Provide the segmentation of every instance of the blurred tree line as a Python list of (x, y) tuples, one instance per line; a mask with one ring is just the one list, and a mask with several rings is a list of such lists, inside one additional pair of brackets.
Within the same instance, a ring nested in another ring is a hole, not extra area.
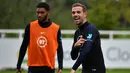
[[(76, 27), (74, 23), (72, 22), (71, 11), (71, 5), (76, 2), (80, 2), (86, 5), (88, 11), (88, 15), (87, 17), (88, 21), (94, 24), (98, 29), (103, 30), (129, 30), (130, 26), (130, 0), (46, 0), (49, 4), (51, 7), (51, 17), (50, 15), (51, 20), (60, 25), (61, 27), (61, 29), (75, 29)], [(1, 0), (0, 3), (0, 29), (24, 29), (29, 22), (34, 20), (37, 19), (36, 14), (36, 7), (37, 3), (41, 1), (42, 0)]]

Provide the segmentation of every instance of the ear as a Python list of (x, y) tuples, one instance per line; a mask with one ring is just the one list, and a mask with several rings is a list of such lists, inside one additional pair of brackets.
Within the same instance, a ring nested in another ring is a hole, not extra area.
[(86, 18), (88, 16), (88, 12), (86, 10)]
[(89, 15), (88, 14), (87, 12), (84, 12), (84, 16), (85, 18)]
[(87, 18), (88, 14), (87, 10), (85, 13), (85, 17)]
[(50, 18), (50, 12), (48, 12), (48, 18)]

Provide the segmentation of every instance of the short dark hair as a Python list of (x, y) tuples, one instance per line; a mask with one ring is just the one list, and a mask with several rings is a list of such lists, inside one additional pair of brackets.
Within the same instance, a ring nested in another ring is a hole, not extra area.
[(84, 4), (79, 3), (75, 3), (71, 6), (74, 7), (75, 7), (79, 6), (83, 8), (83, 12), (86, 12), (87, 10)]
[(48, 11), (50, 11), (50, 7), (49, 4), (48, 4), (45, 2), (40, 2), (37, 6), (37, 8), (44, 8)]

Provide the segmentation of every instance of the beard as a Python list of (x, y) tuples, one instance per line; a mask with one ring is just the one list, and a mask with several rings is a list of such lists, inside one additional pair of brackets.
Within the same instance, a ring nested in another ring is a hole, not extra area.
[(80, 21), (75, 21), (74, 19), (74, 23), (79, 26), (81, 24), (83, 23)]
[(83, 21), (81, 19), (75, 20), (74, 18), (73, 22), (78, 26), (82, 25)]
[(79, 16), (75, 16), (74, 18), (73, 16), (73, 21), (76, 25), (80, 25), (81, 23), (81, 18)]
[(48, 15), (47, 13), (44, 17), (44, 18), (39, 16), (38, 19), (38, 21), (43, 22), (44, 22), (48, 19)]

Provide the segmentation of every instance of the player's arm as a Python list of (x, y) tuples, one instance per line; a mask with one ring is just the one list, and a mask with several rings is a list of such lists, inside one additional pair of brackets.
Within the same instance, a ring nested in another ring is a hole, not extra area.
[(72, 60), (75, 60), (78, 56), (78, 52), (79, 54), (80, 47), (76, 47), (74, 46), (77, 41), (78, 32), (76, 31), (74, 35), (74, 41), (72, 46), (71, 53), (70, 52)]
[(20, 48), (18, 60), (17, 65), (17, 71), (18, 69), (17, 73), (19, 72), (21, 68), (21, 64), (25, 55), (27, 49), (28, 43), (29, 45), (30, 33), (30, 24), (26, 26), (24, 36), (23, 41)]
[(61, 73), (61, 72), (63, 68), (63, 52), (62, 41), (61, 30), (59, 28), (57, 36), (58, 46), (57, 52), (58, 64), (58, 72)]
[(77, 70), (78, 66), (79, 67), (86, 55), (91, 49), (93, 41), (94, 41), (98, 34), (97, 33), (95, 30), (86, 30), (89, 32), (84, 34), (86, 34), (86, 37), (84, 39), (86, 40), (82, 47), (80, 54), (78, 58), (72, 68), (72, 70)]

